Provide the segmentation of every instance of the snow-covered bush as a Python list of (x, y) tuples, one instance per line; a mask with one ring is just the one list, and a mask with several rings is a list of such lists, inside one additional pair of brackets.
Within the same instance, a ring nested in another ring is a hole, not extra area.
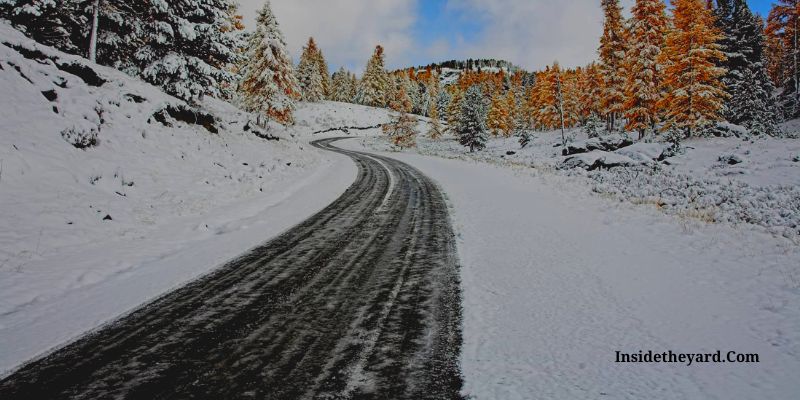
[(703, 219), (708, 219), (715, 222), (746, 223), (761, 226), (773, 233), (790, 238), (794, 238), (800, 235), (800, 188), (796, 186), (777, 186), (755, 187), (736, 180), (727, 180), (723, 181), (703, 179), (665, 169), (658, 165), (603, 170), (599, 169), (587, 173), (580, 170), (567, 171), (568, 175), (584, 175), (596, 182), (592, 191), (604, 194), (610, 194), (635, 203), (655, 204), (668, 213), (690, 216), (704, 215)]
[(71, 127), (66, 129), (61, 132), (62, 137), (73, 146), (80, 149), (84, 149), (93, 147), (99, 144), (98, 133), (96, 129), (91, 129)]

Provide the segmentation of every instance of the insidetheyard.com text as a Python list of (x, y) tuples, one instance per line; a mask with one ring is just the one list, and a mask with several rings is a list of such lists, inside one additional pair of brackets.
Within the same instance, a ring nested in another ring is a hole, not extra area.
[(645, 351), (640, 350), (638, 353), (628, 353), (620, 351), (616, 351), (616, 357), (615, 362), (620, 363), (682, 363), (689, 366), (695, 363), (759, 363), (760, 359), (759, 355), (754, 353), (739, 353), (735, 351), (729, 351), (725, 352), (718, 350), (712, 353), (676, 353), (670, 350), (663, 352), (655, 352), (651, 350)]

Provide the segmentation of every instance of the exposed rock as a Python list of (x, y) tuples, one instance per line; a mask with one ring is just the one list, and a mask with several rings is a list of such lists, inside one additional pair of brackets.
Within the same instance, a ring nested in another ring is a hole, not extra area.
[(592, 138), (567, 144), (561, 153), (565, 156), (586, 153), (596, 150), (610, 152), (633, 144), (632, 140), (624, 136), (615, 133), (614, 135)]

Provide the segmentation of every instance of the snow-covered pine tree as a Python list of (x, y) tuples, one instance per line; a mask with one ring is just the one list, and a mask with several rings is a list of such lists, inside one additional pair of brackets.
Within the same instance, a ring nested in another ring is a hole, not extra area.
[(297, 69), (297, 79), (300, 86), (303, 101), (312, 102), (317, 102), (325, 98), (324, 80), (321, 71), (319, 50), (312, 36), (308, 41), (303, 50)]
[(437, 112), (440, 119), (447, 116), (447, 112), (451, 99), (450, 93), (445, 88), (441, 88), (441, 89), (438, 93), (436, 100), (435, 100)]
[(250, 40), (246, 59), (245, 74), (240, 86), (245, 108), (252, 112), (264, 114), (283, 124), (293, 124), (293, 112), (295, 103), (300, 97), (300, 90), (294, 74), (292, 61), (286, 49), (286, 44), (276, 19), (272, 11), (268, 0), (259, 12), (255, 31)]
[(332, 87), (332, 80), (327, 62), (322, 52), (321, 48), (318, 47), (317, 57), (317, 64), (319, 69), (319, 73), (322, 81), (323, 95), (323, 99), (330, 99), (331, 95)]
[(715, 64), (726, 58), (717, 42), (722, 36), (714, 24), (714, 17), (711, 10), (700, 0), (673, 0), (673, 28), (668, 34), (665, 48), (658, 60), (665, 66), (662, 86), (666, 89), (666, 93), (657, 105), (665, 110), (665, 121), (662, 131), (679, 131), (686, 137), (695, 135), (722, 118), (721, 114), (727, 94), (721, 81), (726, 71)]
[(592, 113), (587, 120), (583, 128), (584, 132), (586, 133), (589, 138), (592, 138), (601, 136), (605, 128), (602, 120), (596, 113)]
[[(773, 5), (768, 17), (767, 34), (773, 38), (773, 50), (776, 50), (774, 42), (781, 42), (780, 51), (770, 52), (775, 57), (780, 57), (780, 59), (773, 59), (772, 63), (780, 65), (781, 73), (775, 77), (781, 80), (775, 83), (782, 90), (780, 96), (780, 106), (786, 118), (795, 118), (800, 116), (800, 0), (776, 0)], [(773, 66), (774, 71), (779, 69)]]
[(604, 29), (599, 50), (602, 74), (604, 78), (603, 105), (608, 124), (608, 132), (617, 129), (616, 123), (624, 109), (624, 100), (625, 72), (623, 62), (626, 49), (624, 24), (621, 7), (618, 0), (602, 0), (601, 4), (604, 11)]
[(238, 33), (222, 29), (228, 22), (228, 13), (232, 4), (230, 0), (151, 0), (144, 30), (141, 34), (142, 45), (138, 49), (134, 56), (139, 67), (141, 77), (152, 84), (159, 85), (167, 92), (190, 102), (199, 101), (205, 94), (220, 97), (220, 82), (233, 82), (236, 78), (226, 67), (236, 61), (239, 37)]
[(351, 79), (351, 74), (342, 67), (338, 71), (333, 74), (331, 94), (330, 99), (333, 101), (352, 103), (355, 93), (355, 88)]
[(745, 0), (719, 2), (720, 11), (724, 7), (731, 11), (718, 17), (724, 22), (720, 24), (724, 29), (727, 61), (722, 64), (728, 71), (722, 80), (730, 97), (727, 99), (724, 115), (729, 122), (747, 127), (755, 135), (774, 135), (779, 132), (777, 125), (776, 105), (772, 94), (774, 89), (766, 71), (765, 46), (765, 39), (762, 19), (751, 12)]
[(461, 111), (456, 124), (456, 131), (460, 144), (469, 148), (471, 152), (485, 148), (488, 135), (486, 125), (487, 109), (483, 93), (479, 85), (474, 85), (467, 89), (460, 107)]
[(390, 80), (387, 72), (385, 68), (384, 51), (383, 47), (379, 45), (370, 59), (367, 64), (365, 72), (358, 86), (355, 101), (359, 104), (375, 107), (385, 107), (387, 104), (387, 91), (389, 90)]
[(662, 69), (658, 62), (659, 57), (665, 44), (665, 37), (668, 27), (668, 21), (663, 0), (637, 0), (632, 10), (632, 16), (627, 34), (627, 41), (629, 45), (624, 60), (624, 65), (626, 73), (624, 115), (627, 121), (626, 129), (638, 132), (640, 140), (644, 137), (647, 130), (654, 132), (659, 119), (659, 111), (656, 105), (662, 94)]
[[(424, 88), (422, 96), (423, 115), (430, 117), (431, 107), (436, 108), (437, 99), (442, 89), (440, 80), (438, 74), (434, 71), (429, 71), (426, 79), (424, 82)], [(438, 116), (438, 109), (437, 114)]]
[(58, 0), (0, 0), (0, 17), (8, 20), (16, 27), (35, 40), (43, 44), (54, 47), (66, 52), (79, 53), (81, 49), (71, 39), (71, 33), (75, 28), (89, 23), (87, 17), (78, 13), (78, 1)]
[(403, 73), (401, 77), (402, 77), (402, 82), (405, 87), (405, 90), (410, 100), (411, 100), (412, 108), (410, 112), (414, 114), (421, 115), (424, 113), (423, 102), (423, 98), (421, 90), (419, 83), (415, 80), (413, 80), (409, 74), (413, 74), (413, 71), (409, 71), (409, 73)]

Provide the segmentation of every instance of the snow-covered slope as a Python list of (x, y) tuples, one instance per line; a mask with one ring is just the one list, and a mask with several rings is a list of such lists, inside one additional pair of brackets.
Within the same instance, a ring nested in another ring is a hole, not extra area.
[(118, 71), (93, 64), (34, 43), (6, 25), (0, 24), (0, 161), (0, 283), (0, 373), (118, 315), (186, 281), (204, 273), (299, 222), (336, 199), (354, 179), (356, 171), (350, 159), (311, 148), (303, 131), (323, 128), (320, 122), (334, 119), (339, 107), (335, 104), (305, 105), (307, 116), (299, 115), (300, 128), (255, 129), (247, 125), (249, 115), (224, 102), (208, 98), (200, 107), (192, 107)]

